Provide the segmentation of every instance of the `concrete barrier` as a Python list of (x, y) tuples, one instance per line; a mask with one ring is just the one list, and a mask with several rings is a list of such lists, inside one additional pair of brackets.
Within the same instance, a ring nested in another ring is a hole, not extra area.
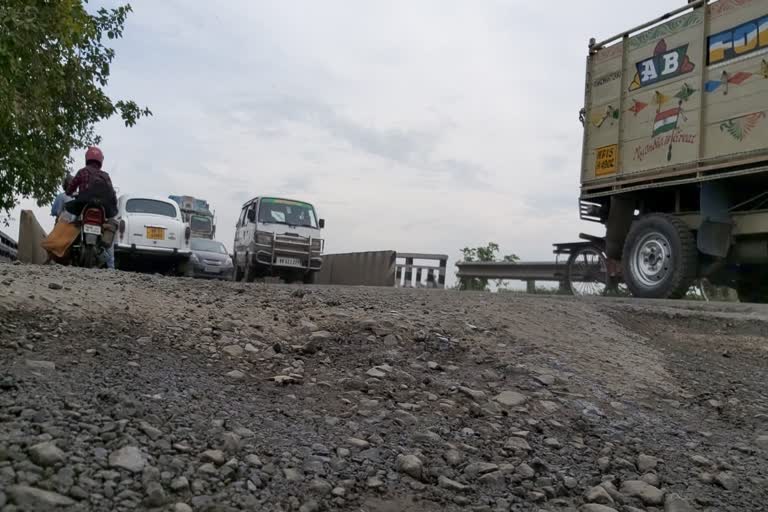
[(38, 222), (31, 210), (23, 210), (20, 217), (18, 247), (18, 260), (24, 263), (33, 264), (44, 264), (48, 259), (47, 252), (42, 248), (41, 244), (47, 235)]
[(365, 252), (323, 255), (323, 267), (315, 276), (315, 284), (336, 285), (395, 287), (396, 261), (396, 251), (376, 251), (374, 252)]

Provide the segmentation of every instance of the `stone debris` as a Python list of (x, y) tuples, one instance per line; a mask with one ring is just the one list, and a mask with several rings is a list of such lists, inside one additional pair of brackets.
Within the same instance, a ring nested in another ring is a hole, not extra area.
[(110, 454), (109, 459), (109, 465), (114, 468), (124, 469), (130, 472), (135, 473), (141, 472), (144, 468), (146, 463), (145, 458), (140, 449), (134, 446), (127, 446)]
[[(629, 300), (582, 301), (512, 294), (213, 282), (134, 273), (91, 271), (67, 267), (0, 264), (0, 304), (0, 512), (24, 512), (32, 510), (214, 512), (269, 510), (316, 512), (335, 510), (485, 512), (675, 512), (760, 510), (768, 480), (768, 403), (760, 370), (768, 335), (768, 313), (754, 306), (676, 303), (675, 308)], [(66, 299), (46, 288), (50, 282), (66, 283)]]

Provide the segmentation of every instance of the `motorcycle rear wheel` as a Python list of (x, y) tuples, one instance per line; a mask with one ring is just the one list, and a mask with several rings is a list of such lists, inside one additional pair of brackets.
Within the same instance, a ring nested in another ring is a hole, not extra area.
[(79, 266), (86, 268), (92, 268), (96, 267), (98, 259), (95, 246), (83, 245), (80, 250)]

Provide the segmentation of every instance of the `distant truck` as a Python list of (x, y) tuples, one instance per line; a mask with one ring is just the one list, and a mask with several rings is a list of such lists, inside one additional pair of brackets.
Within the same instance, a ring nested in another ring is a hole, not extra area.
[(256, 279), (269, 276), (276, 276), (287, 282), (297, 282), (312, 283), (316, 272), (322, 267), (322, 256), (324, 248), (324, 240), (320, 236), (326, 222), (318, 217), (313, 205), (305, 202), (275, 197), (255, 197), (243, 205), (236, 227), (234, 243), (234, 280), (252, 282)]
[(209, 203), (205, 200), (188, 196), (170, 195), (169, 198), (178, 204), (181, 210), (184, 221), (190, 226), (192, 238), (197, 238), (214, 239), (215, 235), (215, 218), (214, 214), (210, 209)]
[(682, 298), (695, 279), (706, 278), (713, 284), (736, 287), (741, 301), (768, 302), (768, 0), (698, 0), (638, 27), (601, 42), (590, 41), (586, 78), (585, 104), (581, 114), (584, 131), (581, 173), (580, 218), (605, 224), (606, 236), (601, 241), (609, 267), (624, 281), (633, 295), (648, 298)]

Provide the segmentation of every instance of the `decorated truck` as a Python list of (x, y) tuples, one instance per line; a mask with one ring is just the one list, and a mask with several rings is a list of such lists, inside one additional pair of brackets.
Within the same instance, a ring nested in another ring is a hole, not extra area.
[(600, 289), (618, 289), (620, 283), (634, 296), (649, 298), (682, 298), (696, 280), (706, 279), (713, 284), (735, 287), (742, 301), (768, 302), (768, 0), (697, 0), (656, 19), (601, 42), (590, 40), (586, 77), (585, 101), (580, 117), (584, 127), (580, 199), (580, 218), (605, 224), (605, 238), (583, 235), (581, 243), (557, 244), (555, 252), (568, 254), (572, 287), (590, 281), (601, 285)]
[(185, 222), (190, 226), (192, 238), (197, 238), (214, 239), (215, 235), (215, 218), (214, 214), (210, 209), (209, 203), (205, 200), (196, 198), (190, 196), (170, 195), (169, 198), (178, 204)]

